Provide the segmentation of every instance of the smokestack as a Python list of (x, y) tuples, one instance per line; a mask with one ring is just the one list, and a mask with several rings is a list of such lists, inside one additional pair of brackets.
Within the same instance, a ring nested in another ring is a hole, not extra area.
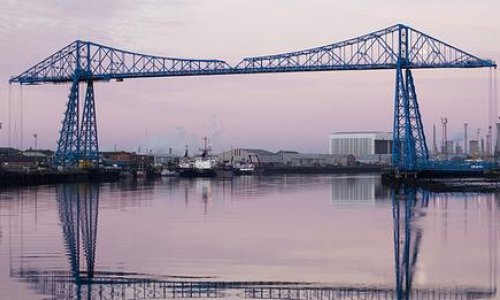
[(498, 160), (500, 157), (500, 122), (498, 123), (496, 123), (496, 136), (497, 134), (495, 147), (494, 154), (495, 160)]
[(437, 125), (433, 124), (433, 145), (432, 149), (433, 155), (437, 155), (438, 153), (438, 151), (436, 139), (436, 126)]
[(447, 153), (447, 122), (448, 122), (446, 117), (442, 117), (441, 119), (442, 129), (442, 153), (444, 154), (444, 158), (446, 159), (448, 158)]
[(487, 156), (489, 157), (491, 155), (492, 151), (492, 127), (491, 124), (488, 128), (488, 134), (486, 136), (486, 151), (485, 151)]
[(468, 155), (468, 123), (464, 123), (464, 154)]

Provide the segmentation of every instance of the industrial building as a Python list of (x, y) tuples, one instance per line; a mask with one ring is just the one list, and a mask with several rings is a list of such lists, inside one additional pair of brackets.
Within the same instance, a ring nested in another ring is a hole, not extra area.
[(275, 153), (266, 150), (258, 149), (253, 149), (237, 148), (219, 154), (217, 157), (218, 161), (225, 162), (252, 162), (257, 164), (262, 167), (327, 167), (340, 166), (344, 167), (356, 165), (355, 157), (351, 155), (312, 154), (306, 153), (299, 153), (295, 151), (279, 151)]
[(280, 158), (274, 153), (266, 150), (260, 149), (236, 148), (224, 152), (217, 155), (217, 159), (222, 162), (251, 162), (261, 164), (275, 164), (281, 162)]
[(364, 132), (335, 132), (329, 136), (329, 153), (332, 155), (354, 155), (357, 160), (361, 162), (378, 162), (389, 163), (391, 159), (392, 149), (392, 132), (368, 131)]
[(138, 154), (134, 152), (115, 151), (113, 152), (101, 152), (101, 159), (103, 164), (108, 165), (113, 165), (119, 167), (123, 169), (144, 169), (153, 167), (154, 163), (154, 155), (144, 155)]

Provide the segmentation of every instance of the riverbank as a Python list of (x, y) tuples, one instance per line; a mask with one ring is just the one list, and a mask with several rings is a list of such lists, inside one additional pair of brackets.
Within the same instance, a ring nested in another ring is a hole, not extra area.
[(489, 192), (500, 191), (500, 173), (496, 170), (428, 170), (424, 171), (416, 172), (394, 173), (393, 171), (382, 173), (382, 183), (387, 186), (399, 187), (403, 186), (421, 188), (434, 192)]
[(382, 173), (387, 171), (387, 167), (377, 166), (356, 166), (354, 167), (285, 167), (269, 168), (263, 169), (261, 173), (264, 175), (283, 174), (334, 174), (345, 173), (349, 174), (368, 173)]
[(120, 175), (119, 171), (115, 170), (102, 169), (96, 170), (65, 170), (46, 169), (42, 170), (0, 170), (0, 186), (25, 186), (32, 185), (55, 184), (64, 183), (100, 181), (109, 182), (118, 180)]
[[(117, 181), (120, 177), (120, 172), (114, 169), (86, 170), (66, 170), (47, 169), (43, 170), (19, 170), (13, 171), (0, 170), (0, 186), (21, 186), (64, 183), (79, 182), (102, 181), (106, 182)], [(358, 166), (354, 167), (291, 167), (269, 168), (263, 169), (256, 171), (254, 175), (294, 174), (338, 174), (342, 173), (347, 174), (374, 173), (382, 173), (385, 169), (379, 166)], [(154, 175), (159, 177), (159, 174)]]

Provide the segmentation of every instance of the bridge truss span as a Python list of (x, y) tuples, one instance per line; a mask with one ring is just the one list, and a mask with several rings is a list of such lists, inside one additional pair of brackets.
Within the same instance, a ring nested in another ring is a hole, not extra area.
[[(271, 71), (314, 71), (391, 69), (396, 69), (398, 65), (402, 68), (416, 69), (433, 68), (472, 68), (494, 66), (494, 61), (484, 60), (459, 49), (405, 25), (398, 24), (394, 26), (351, 39), (325, 46), (299, 51), (274, 55), (246, 58), (237, 65), (237, 69), (260, 72)], [(407, 44), (407, 48), (403, 47), (402, 43)]]
[[(93, 42), (77, 40), (26, 71), (10, 79), (9, 83), (28, 84), (61, 83), (71, 83), (72, 87), (57, 149), (57, 161), (64, 165), (73, 165), (81, 159), (94, 161), (98, 158), (97, 123), (94, 116), (95, 112), (93, 82), (152, 77), (197, 76), (243, 74), (297, 72), (335, 71), (348, 70), (382, 70), (393, 69), (397, 71), (395, 100), (393, 164), (398, 169), (411, 171), (425, 168), (428, 164), (427, 148), (411, 69), (475, 68), (497, 68), (494, 61), (478, 57), (406, 25), (398, 24), (393, 26), (354, 38), (319, 47), (279, 54), (245, 58), (234, 66), (220, 59), (193, 59), (166, 57), (142, 54), (101, 45)], [(84, 106), (90, 108), (84, 118), (92, 121), (79, 125), (80, 116), (70, 108), (79, 107), (77, 87), (79, 83), (85, 83), (92, 89)]]

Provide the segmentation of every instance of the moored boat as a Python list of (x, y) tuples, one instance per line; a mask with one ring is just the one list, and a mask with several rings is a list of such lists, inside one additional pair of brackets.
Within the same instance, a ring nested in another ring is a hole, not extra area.
[(235, 171), (236, 175), (251, 175), (255, 174), (255, 166), (253, 163), (249, 162), (244, 162), (246, 163), (239, 163), (235, 164)]
[(210, 150), (207, 143), (207, 139), (205, 136), (205, 144), (203, 149), (201, 149), (201, 155), (190, 158), (188, 155), (187, 146), (186, 151), (183, 159), (179, 162), (177, 171), (181, 177), (214, 177), (217, 175), (216, 170), (216, 160), (209, 153)]

